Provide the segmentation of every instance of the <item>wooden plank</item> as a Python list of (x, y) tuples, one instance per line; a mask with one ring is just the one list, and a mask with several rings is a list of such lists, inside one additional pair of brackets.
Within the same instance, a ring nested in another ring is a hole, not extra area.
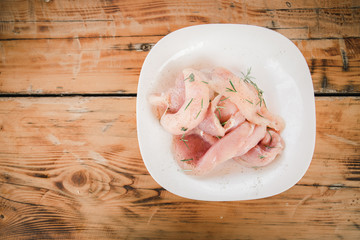
[(356, 9), (360, 7), (360, 3), (355, 0), (334, 1), (330, 0), (320, 0), (312, 1), (304, 0), (290, 1), (280, 0), (268, 1), (264, 0), (242, 1), (232, 1), (228, 0), (212, 1), (186, 0), (182, 2), (166, 1), (135, 0), (131, 1), (127, 0), (123, 1), (100, 1), (88, 0), (70, 1), (72, 0), (56, 1), (16, 0), (3, 0), (0, 4), (0, 21), (11, 21), (15, 22), (24, 21), (46, 21), (51, 20), (56, 21), (97, 20), (114, 19), (113, 15), (124, 15), (119, 17), (126, 17), (127, 11), (129, 15), (139, 10), (145, 13), (154, 13), (158, 14), (164, 12), (163, 9), (170, 11), (181, 10), (179, 11), (190, 12), (189, 10), (193, 10), (199, 12), (207, 7), (211, 11), (232, 8), (241, 8), (255, 10), (269, 10), (267, 11), (282, 10), (335, 9)]
[(262, 0), (241, 2), (229, 1), (210, 1), (188, 0), (180, 2), (172, 1), (84, 1), (30, 1), (21, 0), (17, 1), (2, 1), (0, 8), (0, 39), (32, 38), (64, 38), (102, 36), (163, 35), (186, 26), (208, 23), (244, 23), (282, 30), (290, 39), (326, 38), (358, 37), (360, 33), (360, 20), (359, 5), (357, 1), (345, 1), (341, 2), (327, 1), (318, 2), (304, 1), (293, 3), (289, 1), (276, 1), (269, 3)]
[(332, 1), (334, 0), (311, 0), (313, 1), (303, 0), (290, 1), (284, 0), (274, 0), (270, 1), (264, 0), (254, 0), (245, 2), (252, 7), (260, 9), (265, 8), (274, 10), (297, 9), (307, 9), (311, 8), (311, 9), (315, 8), (319, 9), (332, 8), (349, 8), (360, 7), (360, 2), (356, 0)]
[[(160, 36), (148, 37), (87, 38), (71, 39), (48, 39), (0, 41), (0, 93), (44, 94), (91, 93), (136, 93), (139, 74), (148, 50), (162, 37)], [(350, 38), (352, 39), (293, 40), (305, 57), (312, 75), (315, 92), (348, 93), (360, 93), (360, 38)]]
[(0, 98), (0, 239), (52, 238), (67, 239), (190, 239), (194, 238), (209, 239), (309, 239), (316, 235), (316, 239), (355, 239), (359, 237), (360, 215), (358, 209), (359, 203), (359, 158), (360, 130), (358, 120), (360, 116), (360, 97), (335, 98), (322, 97), (316, 99), (317, 115), (317, 140), (314, 158), (308, 172), (298, 184), (282, 194), (265, 199), (249, 201), (217, 202), (194, 201), (176, 196), (164, 190), (149, 176), (140, 156), (136, 138), (135, 109), (135, 98)]
[(136, 93), (138, 78), (142, 64), (151, 45), (159, 40), (160, 37), (128, 37), (124, 38), (109, 38), (63, 39), (15, 41), (0, 42), (1, 57), (0, 70), (0, 91), (4, 93), (122, 93)]

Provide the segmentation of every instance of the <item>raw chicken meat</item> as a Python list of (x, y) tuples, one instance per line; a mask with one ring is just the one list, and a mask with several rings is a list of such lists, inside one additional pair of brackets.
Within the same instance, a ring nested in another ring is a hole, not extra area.
[(205, 117), (209, 104), (209, 91), (207, 83), (204, 83), (205, 79), (204, 75), (200, 72), (192, 69), (184, 69), (183, 73), (185, 85), (185, 94), (184, 101), (181, 107), (174, 113), (165, 111), (165, 112), (161, 118), (160, 122), (164, 129), (170, 133), (176, 135), (180, 135), (198, 126), (200, 122), (202, 122)]
[(261, 167), (267, 165), (274, 160), (276, 156), (282, 152), (284, 148), (284, 142), (278, 133), (273, 130), (267, 130), (267, 133), (263, 139), (253, 148), (245, 154), (241, 156), (232, 158), (237, 161), (238, 161), (244, 165), (251, 167)]
[(204, 175), (209, 173), (219, 164), (232, 159), (247, 167), (259, 167), (267, 165), (275, 159), (284, 150), (284, 142), (279, 133), (284, 129), (285, 124), (282, 118), (270, 112), (267, 108), (261, 91), (248, 74), (241, 79), (226, 69), (217, 67), (213, 71), (205, 73), (194, 69), (186, 68), (176, 77), (175, 86), (160, 94), (152, 94), (149, 99), (154, 111), (164, 129), (173, 135), (173, 154), (180, 167), (189, 174), (198, 175)]

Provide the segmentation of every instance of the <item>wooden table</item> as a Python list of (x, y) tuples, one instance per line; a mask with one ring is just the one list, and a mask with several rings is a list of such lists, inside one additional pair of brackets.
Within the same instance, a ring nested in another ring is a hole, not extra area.
[[(2, 0), (0, 4), (0, 124), (0, 239), (360, 239), (360, 162), (359, 158), (360, 134), (360, 1), (352, 0), (293, 1), (289, 0), (222, 1), (218, 0), (149, 1), (127, 0), (120, 1), (22, 0)], [(306, 58), (312, 75), (316, 99), (317, 132), (315, 153), (310, 168), (300, 182), (286, 192), (270, 198), (250, 201), (216, 202), (197, 201), (181, 198), (166, 191), (155, 182), (146, 170), (139, 151), (136, 131), (135, 106), (137, 85), (140, 69), (149, 49), (166, 34), (183, 27), (208, 23), (245, 23), (270, 28), (286, 36), (296, 44)]]

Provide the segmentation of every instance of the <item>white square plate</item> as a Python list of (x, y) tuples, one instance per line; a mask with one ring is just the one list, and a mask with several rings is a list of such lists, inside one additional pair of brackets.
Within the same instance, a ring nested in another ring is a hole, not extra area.
[[(137, 106), (137, 127), (138, 139), (143, 160), (152, 177), (165, 189), (177, 195), (191, 199), (215, 201), (246, 200), (263, 198), (278, 194), (288, 189), (297, 183), (304, 175), (310, 164), (314, 152), (316, 126), (314, 93), (311, 76), (306, 62), (303, 56), (296, 46), (288, 39), (277, 32), (264, 28), (255, 26), (234, 24), (209, 24), (184, 28), (176, 31), (162, 38), (151, 50), (145, 60), (141, 72), (138, 85)], [(152, 113), (148, 98), (150, 94), (161, 91), (174, 84), (174, 77), (185, 67), (200, 68), (223, 66), (238, 75), (251, 67), (252, 73), (258, 86), (264, 91), (264, 98), (270, 111), (282, 116), (286, 123), (286, 128), (281, 134), (285, 142), (284, 152), (269, 166), (257, 169), (244, 167), (232, 160), (226, 162), (213, 171), (211, 175), (204, 177), (188, 176), (179, 168), (171, 153), (171, 135), (163, 130), (159, 122)]]

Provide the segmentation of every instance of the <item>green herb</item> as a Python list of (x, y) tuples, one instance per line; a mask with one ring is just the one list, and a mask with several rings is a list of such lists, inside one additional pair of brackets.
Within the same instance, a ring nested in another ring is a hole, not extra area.
[(201, 108), (196, 117), (194, 118), (197, 119), (203, 108), (203, 98), (201, 101)]
[(251, 100), (246, 99), (245, 100), (251, 104), (253, 104), (253, 102), (249, 101)]
[(228, 122), (226, 121), (220, 124), (222, 125), (223, 126)]
[(192, 98), (185, 108), (184, 110), (186, 110), (189, 106), (193, 100), (193, 98)]
[(184, 138), (185, 136), (185, 134), (183, 134), (180, 140), (181, 141), (185, 144), (188, 149), (189, 149), (189, 147), (186, 142), (189, 141)]
[(258, 112), (257, 115), (259, 115), (259, 116), (264, 118), (265, 117), (260, 114)]
[(265, 158), (265, 156), (261, 155), (259, 155), (260, 160), (261, 159)]
[(231, 97), (227, 97), (227, 98), (220, 100), (221, 101), (219, 102), (224, 101), (230, 98)]
[(184, 162), (187, 161), (192, 161), (194, 159), (192, 158), (190, 159), (186, 159), (180, 160)]
[(221, 113), (219, 109), (219, 108), (216, 107), (217, 112), (218, 110), (219, 118), (216, 114), (214, 115), (218, 118), (219, 122), (221, 117)]
[(196, 119), (197, 119), (202, 110), (200, 110), (195, 118)]
[(255, 77), (250, 76), (251, 72), (251, 67), (247, 70), (247, 74), (245, 75), (242, 71), (241, 73), (243, 76), (245, 82), (247, 82), (251, 81), (252, 77), (253, 78)]
[(271, 149), (271, 148), (275, 148), (276, 147), (272, 147), (268, 145), (264, 145), (265, 147)]
[(270, 145), (272, 141), (272, 136), (269, 131), (268, 129), (266, 130), (267, 132), (270, 136)]
[(219, 136), (215, 136), (219, 139), (223, 138), (220, 136)]
[(231, 80), (229, 80), (230, 83), (232, 87), (232, 89), (228, 88), (226, 88), (228, 92), (237, 92)]
[(205, 81), (201, 81), (204, 82), (202, 83), (209, 84), (209, 83)]
[(195, 81), (194, 76), (194, 75), (192, 72), (188, 77), (183, 80), (186, 81), (187, 79), (191, 79), (188, 81), (191, 82)]
[(184, 127), (183, 127), (182, 126), (181, 131), (187, 131), (189, 129)]
[(247, 74), (242, 73), (244, 82), (249, 83), (254, 86), (254, 87), (256, 90), (258, 94), (259, 101), (256, 105), (260, 104), (260, 108), (262, 106), (262, 102), (264, 102), (266, 108), (265, 99), (264, 101), (262, 94), (263, 96), (263, 91), (258, 87), (256, 83), (254, 83), (251, 79), (255, 77), (250, 76), (251, 72), (251, 67), (247, 70)]

